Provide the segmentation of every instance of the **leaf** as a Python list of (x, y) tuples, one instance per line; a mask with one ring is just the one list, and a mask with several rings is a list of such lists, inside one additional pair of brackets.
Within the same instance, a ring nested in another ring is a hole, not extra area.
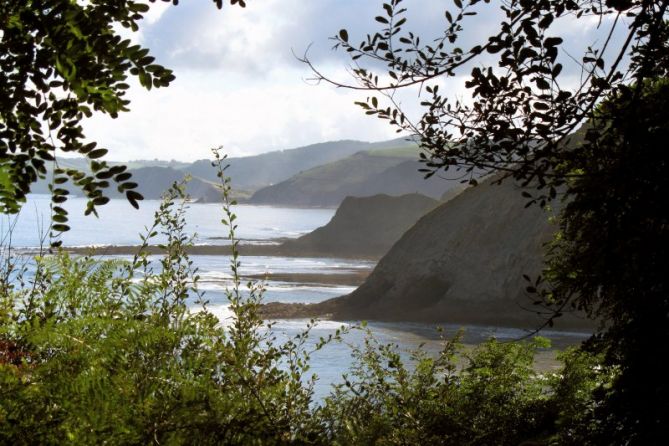
[(56, 231), (57, 232), (66, 232), (70, 230), (70, 228), (68, 225), (60, 223), (52, 225), (52, 230)]
[(386, 12), (389, 17), (392, 17), (393, 13), (393, 9), (392, 8), (389, 4), (385, 3), (382, 5)]
[(563, 39), (558, 37), (549, 37), (545, 39), (543, 43), (545, 47), (553, 47), (559, 45), (563, 42)]
[(99, 206), (107, 204), (110, 200), (108, 197), (98, 197), (93, 200), (93, 204), (96, 206)]
[(540, 78), (535, 78), (535, 82), (538, 88), (543, 89), (541, 90), (546, 90), (550, 89), (550, 83), (543, 78), (538, 77)]
[(128, 190), (126, 193), (126, 198), (135, 209), (139, 209), (139, 204), (136, 202), (143, 200), (143, 196), (137, 192), (133, 190)]
[(107, 154), (108, 151), (105, 149), (95, 149), (97, 150), (93, 150), (87, 154), (87, 157), (91, 159), (97, 159), (102, 157)]
[(122, 173), (115, 176), (114, 179), (115, 181), (120, 183), (125, 181), (131, 178), (133, 174), (125, 172), (127, 173)]
[(346, 29), (341, 29), (339, 32), (339, 36), (342, 41), (347, 42), (348, 42), (348, 37), (349, 39), (348, 33)]
[(539, 28), (544, 29), (548, 28), (551, 24), (553, 22), (554, 18), (553, 14), (549, 13), (548, 13), (540, 20), (538, 24)]
[(56, 214), (51, 217), (52, 221), (53, 221), (57, 223), (65, 223), (69, 220), (68, 219), (65, 215), (61, 214)]

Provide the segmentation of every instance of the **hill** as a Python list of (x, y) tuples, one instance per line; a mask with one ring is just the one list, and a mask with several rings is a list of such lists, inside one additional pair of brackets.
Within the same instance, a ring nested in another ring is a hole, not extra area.
[[(183, 171), (167, 167), (145, 167), (129, 171), (133, 174), (133, 181), (138, 184), (137, 191), (143, 195), (145, 199), (160, 199), (164, 192), (168, 190), (174, 182), (180, 182), (186, 175)], [(215, 201), (220, 201), (220, 192), (216, 185), (197, 178), (191, 178), (186, 187), (186, 192), (193, 200), (210, 202)], [(111, 196), (119, 195), (115, 188), (111, 188), (109, 192)]]
[(411, 193), (417, 193), (437, 199), (441, 197), (445, 191), (457, 186), (458, 182), (445, 180), (435, 177), (426, 180), (419, 170), (422, 166), (417, 160), (417, 149), (401, 152), (396, 150), (359, 152), (347, 158), (302, 172), (283, 182), (263, 188), (254, 193), (249, 202), (257, 204), (279, 204), (297, 206), (326, 207), (336, 207), (348, 196), (362, 197), (383, 194), (398, 196)]
[[(414, 144), (400, 140), (395, 140), (388, 142), (372, 143), (350, 140), (326, 142), (288, 150), (276, 151), (248, 157), (228, 158), (229, 167), (225, 172), (232, 180), (232, 184), (235, 189), (252, 190), (281, 182), (303, 171), (342, 159), (362, 150), (372, 150), (379, 147), (399, 146)], [(216, 181), (216, 170), (212, 168), (209, 160), (199, 160), (182, 169), (197, 177), (211, 181)]]
[[(138, 190), (144, 189), (147, 193), (144, 198), (158, 199), (165, 189), (160, 189), (166, 184), (171, 185), (173, 181), (181, 180), (184, 176), (183, 171), (176, 170), (187, 164), (176, 161), (155, 160), (135, 160), (126, 162), (108, 161), (108, 165), (126, 165), (133, 176), (132, 181), (138, 183)], [(64, 169), (76, 169), (90, 174), (89, 161), (82, 157), (58, 158), (58, 166)], [(45, 194), (49, 193), (48, 185), (51, 178), (52, 166), (47, 166), (47, 179), (38, 180), (32, 187), (32, 193)], [(203, 196), (204, 186), (199, 184), (195, 178), (191, 189)], [(112, 186), (105, 193), (112, 197), (121, 196), (116, 191), (116, 187)], [(82, 193), (75, 188), (70, 189), (76, 196)], [(156, 187), (146, 182), (159, 182)], [(166, 176), (164, 181), (161, 177), (161, 173)], [(69, 182), (64, 185), (69, 188)]]
[[(276, 151), (248, 157), (229, 158), (227, 162), (231, 165), (225, 172), (232, 178), (236, 196), (247, 199), (250, 193), (244, 191), (250, 191), (285, 180), (302, 171), (347, 157), (361, 150), (382, 151), (387, 148), (400, 152), (409, 150), (415, 152), (417, 147), (415, 143), (404, 138), (372, 143), (360, 141), (348, 140), (320, 143), (288, 150)], [(201, 160), (190, 163), (153, 159), (155, 160), (135, 160), (126, 162), (106, 161), (110, 165), (125, 165), (133, 172), (138, 172), (142, 177), (132, 179), (147, 191), (146, 198), (159, 198), (163, 186), (188, 174), (192, 176), (194, 184), (189, 187), (200, 197), (218, 201), (219, 197), (202, 193), (204, 186), (198, 182), (218, 184), (217, 172), (209, 160)], [(65, 158), (61, 157), (58, 164), (64, 168), (72, 168), (89, 172), (88, 160), (80, 157)], [(48, 193), (48, 181), (44, 179), (33, 184), (32, 193)], [(156, 171), (164, 173), (169, 181), (163, 181), (149, 171), (141, 171), (145, 168), (168, 168), (172, 170)], [(157, 187), (141, 184), (148, 178), (157, 180), (161, 183)], [(52, 178), (49, 173), (46, 178)], [(116, 195), (110, 190), (110, 195)]]
[(281, 247), (282, 251), (297, 252), (305, 256), (324, 256), (370, 258), (381, 258), (397, 240), (423, 215), (439, 204), (436, 200), (417, 194), (410, 194), (397, 197), (378, 195), (362, 198), (346, 197), (329, 223), (297, 239), (285, 242)]
[[(548, 223), (548, 214), (535, 206), (528, 208), (519, 188), (509, 181), (497, 186), (487, 181), (476, 187), (471, 187), (421, 218), (385, 255), (365, 282), (351, 294), (311, 306), (286, 309), (271, 305), (267, 313), (288, 311), (295, 315), (327, 315), (338, 320), (357, 319), (477, 324), (534, 328), (540, 325), (541, 319), (530, 309), (533, 304), (525, 292), (526, 283), (522, 274), (533, 276), (542, 270), (542, 244), (550, 239), (554, 228)], [(574, 316), (559, 318), (557, 328), (590, 327), (592, 322)]]

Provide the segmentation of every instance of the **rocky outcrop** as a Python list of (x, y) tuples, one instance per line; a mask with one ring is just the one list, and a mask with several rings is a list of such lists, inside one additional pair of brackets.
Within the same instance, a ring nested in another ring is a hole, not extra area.
[(299, 252), (303, 255), (370, 258), (381, 258), (420, 217), (438, 205), (437, 201), (419, 194), (409, 194), (397, 197), (381, 194), (370, 197), (359, 198), (351, 197), (345, 198), (328, 224), (295, 240), (286, 241), (282, 246), (282, 250)]
[[(526, 296), (524, 274), (534, 276), (542, 270), (542, 247), (556, 228), (548, 223), (549, 215), (535, 205), (525, 209), (527, 200), (521, 196), (521, 190), (508, 180), (497, 186), (489, 180), (476, 187), (470, 188), (421, 218), (392, 248), (381, 260), (367, 280), (355, 291), (349, 295), (300, 309), (303, 314), (324, 315), (337, 319), (355, 319), (485, 324), (504, 326), (537, 327), (543, 321), (532, 309), (531, 298)], [(564, 317), (557, 321), (557, 328), (590, 327), (589, 321), (576, 317)]]

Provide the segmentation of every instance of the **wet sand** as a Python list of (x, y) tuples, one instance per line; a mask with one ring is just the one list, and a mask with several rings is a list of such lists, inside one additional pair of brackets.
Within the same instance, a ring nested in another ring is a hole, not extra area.
[(356, 286), (361, 285), (371, 272), (371, 268), (369, 269), (332, 273), (278, 273), (258, 274), (246, 275), (245, 278), (257, 280), (267, 280), (281, 282), (299, 283), (310, 285)]
[[(361, 260), (378, 260), (378, 257), (369, 257), (338, 255), (325, 255), (321, 252), (314, 252), (285, 247), (280, 244), (247, 244), (241, 243), (237, 246), (240, 256), (271, 256), (294, 257), (318, 257), (352, 259)], [(81, 255), (94, 255), (98, 256), (113, 255), (134, 255), (138, 253), (141, 247), (138, 245), (112, 245), (114, 246), (94, 247), (64, 247), (63, 249), (68, 252)], [(231, 254), (231, 247), (228, 245), (196, 245), (187, 249), (188, 253), (194, 255), (206, 255), (227, 256)], [(148, 254), (162, 254), (164, 249), (156, 245), (149, 245), (142, 250)]]

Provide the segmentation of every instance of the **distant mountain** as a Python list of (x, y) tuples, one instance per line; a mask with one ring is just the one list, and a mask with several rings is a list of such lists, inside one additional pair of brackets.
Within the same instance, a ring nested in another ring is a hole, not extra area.
[[(303, 171), (322, 165), (345, 158), (357, 152), (364, 150), (371, 150), (389, 144), (396, 146), (408, 146), (413, 143), (402, 140), (393, 140), (392, 142), (372, 143), (350, 140), (327, 142), (288, 150), (270, 152), (254, 156), (235, 158), (229, 158), (226, 162), (230, 165), (226, 172), (232, 180), (232, 186), (236, 189), (251, 190), (281, 182)], [(189, 166), (182, 168), (194, 176), (211, 181), (216, 181), (216, 171), (209, 160), (199, 160)]]
[[(139, 185), (135, 190), (142, 194), (145, 199), (160, 199), (164, 193), (169, 189), (174, 182), (179, 182), (187, 175), (182, 171), (167, 167), (145, 167), (128, 171), (133, 175), (131, 182), (135, 182)], [(186, 189), (187, 194), (194, 200), (205, 202), (220, 202), (220, 192), (216, 185), (193, 177), (188, 183)], [(45, 180), (41, 180), (33, 186), (32, 193), (49, 194), (48, 185), (49, 183)], [(124, 196), (117, 191), (116, 187), (113, 185), (104, 193), (111, 198), (120, 198)], [(70, 189), (74, 195), (83, 195), (80, 191), (69, 183), (62, 186)]]
[[(174, 170), (189, 164), (172, 160), (168, 161), (154, 159), (156, 160), (135, 160), (126, 162), (110, 161), (106, 161), (109, 166), (124, 165), (128, 167), (130, 172), (133, 173), (146, 168), (168, 168), (171, 170), (159, 171), (167, 174), (166, 178), (173, 180), (183, 178), (184, 173)], [(63, 157), (58, 159), (58, 167), (65, 169), (76, 169), (90, 174), (89, 160), (81, 157), (75, 157), (67, 158)], [(51, 170), (52, 166), (47, 165), (48, 174), (46, 179), (37, 181), (31, 188), (31, 193), (44, 194), (49, 194), (48, 186), (51, 179)], [(150, 171), (142, 172), (142, 178), (137, 177), (130, 180), (137, 183), (141, 188), (146, 180), (150, 181), (161, 180), (155, 176), (151, 175)], [(80, 191), (73, 187), (67, 182), (64, 186), (69, 187), (72, 193), (76, 195), (81, 195)], [(160, 194), (152, 193), (152, 185), (146, 185), (147, 192), (151, 192), (151, 198), (159, 198)], [(119, 195), (116, 191), (116, 187), (112, 186), (107, 193), (110, 197)]]
[[(191, 164), (174, 160), (164, 160), (154, 159), (152, 160), (131, 160), (126, 162), (114, 161), (107, 161), (107, 164), (112, 165), (125, 165), (130, 169), (137, 169), (145, 167), (170, 167), (178, 170)], [(61, 168), (74, 168), (80, 170), (89, 171), (89, 161), (82, 157), (60, 157), (57, 162)]]
[[(281, 182), (300, 172), (346, 158), (359, 151), (365, 150), (375, 153), (390, 148), (401, 158), (408, 153), (417, 154), (417, 145), (411, 140), (401, 138), (395, 140), (372, 143), (352, 140), (347, 140), (321, 143), (293, 149), (271, 152), (249, 157), (230, 158), (226, 161), (230, 166), (225, 173), (232, 178), (232, 185), (236, 195), (241, 198), (247, 198), (250, 194), (243, 191), (254, 191), (259, 188)], [(163, 187), (189, 173), (193, 179), (190, 188), (203, 198), (214, 199), (210, 189), (206, 194), (203, 184), (218, 183), (217, 170), (211, 166), (211, 160), (200, 160), (193, 163), (187, 163), (153, 159), (155, 160), (137, 160), (125, 162), (108, 161), (109, 165), (125, 164), (133, 172), (140, 173), (132, 180), (138, 183), (140, 188), (146, 191), (145, 198), (158, 198)], [(60, 167), (89, 171), (88, 161), (83, 158), (59, 158)], [(42, 180), (33, 185), (32, 193), (48, 193), (48, 180)], [(154, 168), (170, 169), (171, 170), (143, 171)], [(154, 184), (142, 184), (146, 181), (158, 182)], [(164, 176), (151, 174), (160, 171)], [(77, 190), (73, 188), (72, 193), (77, 194)], [(113, 187), (109, 193), (114, 195)]]
[(346, 197), (329, 223), (297, 239), (285, 242), (281, 247), (282, 252), (297, 252), (306, 256), (317, 256), (371, 258), (378, 258), (385, 254), (396, 241), (423, 215), (438, 205), (438, 201), (419, 194), (410, 194), (397, 197), (385, 195), (378, 195), (362, 198)]
[(113, 164), (121, 164), (125, 165), (130, 169), (137, 169), (145, 167), (167, 167), (175, 169), (179, 169), (186, 168), (192, 164), (189, 162), (184, 162), (173, 160), (166, 160), (154, 159), (152, 160), (131, 160), (127, 162), (113, 162)]
[(411, 148), (382, 150), (375, 150), (357, 153), (347, 158), (302, 172), (283, 182), (259, 190), (250, 198), (249, 203), (322, 207), (337, 206), (346, 196), (364, 197), (383, 193), (396, 196), (411, 193), (417, 193), (438, 199), (448, 190), (459, 186), (458, 181), (448, 181), (434, 176), (427, 180), (419, 170), (423, 165), (417, 161), (418, 147)]
[[(173, 183), (182, 181), (186, 175), (183, 171), (167, 167), (145, 167), (129, 171), (133, 176), (132, 180), (138, 184), (137, 191), (143, 195), (145, 199), (160, 199), (163, 194), (171, 187)], [(210, 183), (197, 178), (191, 178), (186, 187), (186, 193), (194, 200), (198, 201), (213, 202), (220, 201), (220, 192), (214, 183)], [(120, 195), (114, 187), (110, 189), (110, 196)]]

